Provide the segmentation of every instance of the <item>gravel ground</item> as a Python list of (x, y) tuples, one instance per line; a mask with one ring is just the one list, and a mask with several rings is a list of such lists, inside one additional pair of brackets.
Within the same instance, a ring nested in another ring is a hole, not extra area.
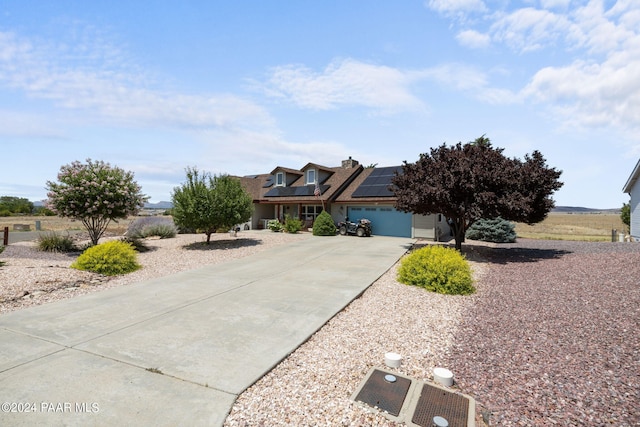
[[(35, 250), (35, 242), (22, 242), (9, 245), (0, 256), (5, 265), (0, 268), (0, 313), (11, 311), (109, 288), (138, 282), (179, 272), (246, 256), (290, 241), (310, 238), (310, 233), (289, 234), (266, 231), (241, 231), (236, 238), (224, 233), (212, 234), (210, 246), (202, 245), (205, 240), (205, 234), (182, 234), (170, 239), (147, 239), (146, 243), (150, 251), (138, 254), (138, 261), (144, 268), (126, 275), (110, 277), (69, 268), (79, 254), (56, 254)], [(84, 235), (78, 235), (79, 244), (87, 243), (83, 239)], [(101, 239), (102, 242), (118, 236), (113, 236)]]
[[(474, 269), (478, 293), (466, 297), (437, 295), (399, 284), (395, 280), (397, 265), (392, 268), (364, 293), (275, 368), (238, 397), (224, 426), (375, 426), (396, 425), (375, 411), (349, 399), (372, 366), (384, 367), (384, 352), (399, 352), (405, 360), (397, 372), (423, 380), (431, 380), (433, 367), (442, 366), (454, 371), (456, 382), (453, 388), (476, 398), (479, 424), (485, 419), (490, 426), (640, 426), (640, 344), (638, 329), (640, 318), (640, 245), (521, 240), (516, 244), (498, 246), (468, 242), (464, 250)], [(202, 241), (204, 236), (194, 235), (151, 242), (157, 249), (139, 256), (146, 269), (113, 280), (67, 268), (73, 259), (63, 255), (40, 254), (26, 245), (9, 246), (0, 258), (8, 263), (0, 269), (0, 312), (154, 277), (246, 255), (291, 240), (309, 238), (308, 234), (292, 235), (244, 231), (238, 240), (216, 234), (215, 250), (185, 250), (182, 246)], [(50, 292), (48, 286), (63, 288)]]
[(480, 281), (474, 303), (469, 305), (455, 336), (455, 342), (446, 363), (455, 374), (458, 387), (474, 397), (492, 426), (640, 426), (640, 245), (634, 244), (569, 242), (521, 240), (518, 244), (502, 246), (498, 249), (478, 248), (478, 253), (488, 261), (485, 279)]

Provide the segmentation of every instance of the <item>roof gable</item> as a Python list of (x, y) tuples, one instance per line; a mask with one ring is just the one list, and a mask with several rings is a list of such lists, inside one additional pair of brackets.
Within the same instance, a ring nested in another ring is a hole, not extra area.
[(625, 185), (623, 189), (624, 194), (625, 193), (631, 193), (635, 185), (640, 177), (640, 160), (639, 160), (630, 176)]

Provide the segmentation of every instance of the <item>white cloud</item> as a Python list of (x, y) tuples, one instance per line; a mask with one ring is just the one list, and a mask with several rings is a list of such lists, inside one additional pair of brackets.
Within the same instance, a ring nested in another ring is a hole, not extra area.
[(612, 55), (602, 63), (578, 61), (563, 67), (547, 67), (537, 72), (530, 82), (523, 90), (523, 95), (550, 104), (556, 112), (560, 113), (564, 121), (577, 126), (592, 126), (596, 127), (613, 126), (637, 134), (640, 130), (640, 56), (633, 58), (627, 53), (620, 52)]
[(423, 110), (423, 103), (410, 92), (410, 85), (421, 77), (413, 71), (403, 71), (390, 67), (370, 64), (350, 59), (332, 61), (320, 74), (302, 65), (290, 65), (274, 68), (264, 90), (271, 96), (289, 99), (301, 107), (319, 110), (328, 110), (346, 106), (362, 106), (386, 113), (402, 110)]
[(523, 8), (504, 16), (493, 23), (490, 30), (494, 41), (503, 43), (516, 51), (525, 52), (537, 50), (564, 37), (564, 35), (571, 32), (572, 23), (564, 16), (552, 13), (548, 11), (531, 8)]
[(72, 47), (62, 43), (56, 46), (25, 39), (11, 33), (0, 33), (0, 84), (11, 89), (23, 91), (28, 97), (53, 101), (56, 106), (71, 110), (81, 110), (86, 114), (93, 115), (93, 120), (136, 126), (174, 126), (187, 128), (252, 126), (269, 127), (273, 125), (271, 117), (263, 108), (238, 96), (226, 94), (210, 95), (194, 95), (170, 92), (153, 87), (155, 79), (132, 65), (128, 59), (111, 44), (100, 39), (94, 40), (85, 35), (82, 42)]
[(482, 0), (427, 0), (425, 3), (428, 8), (446, 16), (456, 17), (461, 18), (470, 13), (479, 12), (483, 12), (487, 10), (486, 6)]
[[(567, 0), (541, 0), (540, 7), (523, 7), (486, 12), (479, 23), (464, 23), (456, 38), (461, 45), (477, 48), (503, 45), (523, 56), (523, 61), (528, 61), (526, 55), (531, 52), (544, 53), (546, 49), (552, 49), (554, 53), (548, 57), (562, 61), (562, 53), (566, 56), (565, 64), (553, 65), (541, 62), (538, 69), (534, 69), (526, 86), (516, 96), (509, 90), (491, 87), (478, 76), (470, 85), (478, 88), (487, 101), (499, 102), (530, 99), (543, 104), (552, 111), (551, 116), (564, 126), (587, 128), (607, 128), (616, 129), (636, 140), (640, 139), (640, 77), (640, 11), (635, 0), (620, 0), (612, 4), (593, 0), (572, 7)], [(444, 3), (433, 1), (428, 4), (432, 9), (452, 12), (463, 7), (460, 2)], [(538, 54), (535, 60), (544, 62), (544, 55)], [(486, 25), (485, 29), (476, 28), (471, 24)], [(448, 79), (457, 80), (455, 75)], [(458, 85), (461, 90), (469, 89)]]
[(484, 34), (474, 30), (465, 30), (460, 32), (456, 35), (456, 39), (460, 45), (475, 49), (478, 48), (485, 48), (491, 45), (491, 38), (488, 34)]

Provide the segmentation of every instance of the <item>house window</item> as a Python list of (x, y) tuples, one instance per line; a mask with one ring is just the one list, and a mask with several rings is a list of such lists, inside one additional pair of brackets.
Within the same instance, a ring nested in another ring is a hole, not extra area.
[(317, 217), (322, 211), (323, 210), (321, 205), (303, 205), (301, 208), (301, 218), (304, 220), (315, 220)]
[(309, 169), (311, 170), (307, 170), (306, 177), (306, 184), (315, 184), (316, 180), (316, 171), (313, 169)]
[(282, 172), (277, 172), (276, 175), (276, 186), (284, 186), (284, 173)]

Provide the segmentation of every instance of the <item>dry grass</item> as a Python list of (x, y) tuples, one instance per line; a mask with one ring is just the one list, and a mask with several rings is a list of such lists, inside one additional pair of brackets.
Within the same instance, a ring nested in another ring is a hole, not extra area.
[(516, 223), (516, 232), (518, 237), (527, 238), (553, 240), (600, 241), (611, 241), (611, 237), (612, 229), (616, 229), (620, 232), (626, 232), (626, 227), (621, 220), (620, 215), (616, 214), (600, 213), (577, 214), (555, 213), (550, 213), (546, 219), (542, 222), (531, 226), (521, 223)]
[[(36, 230), (36, 221), (40, 221), (41, 231), (51, 231), (86, 230), (80, 221), (54, 216), (22, 216), (0, 217), (0, 230), (7, 226), (11, 232), (14, 224), (21, 224), (30, 225), (32, 231)], [(138, 217), (130, 217), (125, 220), (119, 220), (117, 223), (112, 221), (107, 230), (109, 233), (122, 234), (126, 231), (129, 224)]]
[[(551, 240), (602, 241), (611, 241), (611, 230), (616, 229), (620, 232), (626, 231), (626, 227), (622, 222), (618, 214), (598, 213), (579, 214), (551, 213), (544, 222), (531, 226), (521, 223), (516, 224), (517, 237)], [(0, 217), (0, 229), (7, 226), (12, 230), (14, 224), (30, 224), (31, 230), (35, 230), (35, 222), (40, 221), (42, 231), (84, 230), (81, 222), (55, 216), (14, 216), (12, 217)], [(124, 233), (130, 223), (138, 217), (131, 217), (116, 223), (112, 221), (107, 232), (119, 235)]]

